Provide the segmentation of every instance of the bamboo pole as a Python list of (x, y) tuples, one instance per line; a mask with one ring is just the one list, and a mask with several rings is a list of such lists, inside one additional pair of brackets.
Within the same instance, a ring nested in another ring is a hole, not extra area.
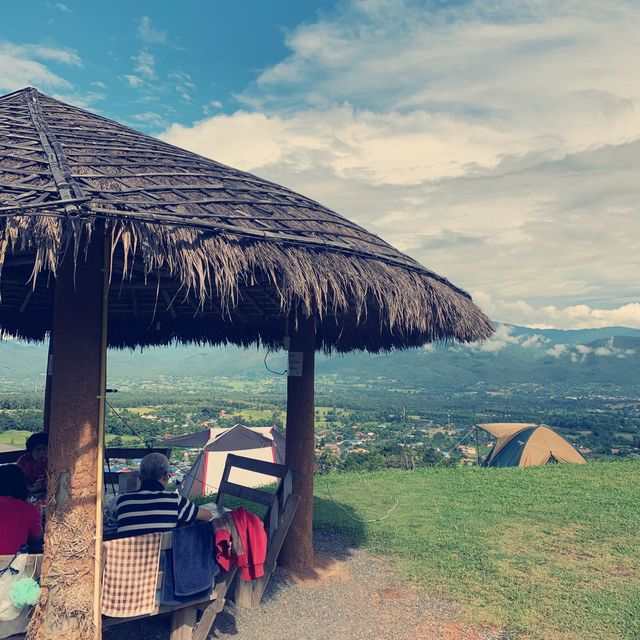
[(103, 241), (102, 302), (101, 345), (99, 399), (97, 469), (96, 480), (96, 518), (95, 541), (94, 607), (94, 624), (97, 630), (98, 638), (101, 638), (101, 610), (100, 606), (102, 567), (102, 552), (104, 513), (104, 479), (105, 441), (105, 403), (106, 399), (108, 316), (108, 296), (110, 277), (110, 242), (108, 236), (105, 232)]
[[(312, 523), (313, 507), (314, 457), (314, 368), (315, 346), (315, 322), (313, 317), (309, 318), (299, 315), (297, 327), (295, 325), (295, 315), (291, 316), (289, 331), (290, 338), (289, 369), (287, 388), (286, 447), (286, 465), (293, 470), (293, 493), (300, 496), (300, 501), (280, 556), (280, 562), (287, 569), (299, 572), (313, 568), (314, 563)], [(293, 354), (302, 354), (302, 368), (299, 375), (292, 375), (293, 363), (299, 357)]]
[(51, 400), (51, 391), (52, 369), (53, 363), (52, 340), (51, 332), (49, 338), (47, 361), (47, 365), (45, 381), (44, 412), (43, 410), (43, 432), (49, 432)]

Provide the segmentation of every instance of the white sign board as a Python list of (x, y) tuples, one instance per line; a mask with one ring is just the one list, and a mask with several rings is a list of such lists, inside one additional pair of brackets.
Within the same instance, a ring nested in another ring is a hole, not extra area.
[(293, 377), (301, 377), (303, 369), (303, 352), (288, 351), (288, 376)]

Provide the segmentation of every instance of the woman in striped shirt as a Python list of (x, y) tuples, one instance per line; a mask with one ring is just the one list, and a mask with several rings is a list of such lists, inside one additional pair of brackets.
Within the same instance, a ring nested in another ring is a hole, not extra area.
[(139, 489), (119, 497), (116, 504), (116, 510), (119, 534), (138, 535), (171, 530), (179, 525), (211, 520), (214, 516), (210, 511), (196, 505), (176, 492), (165, 489), (169, 479), (169, 460), (161, 453), (151, 453), (143, 458), (140, 468), (141, 485)]

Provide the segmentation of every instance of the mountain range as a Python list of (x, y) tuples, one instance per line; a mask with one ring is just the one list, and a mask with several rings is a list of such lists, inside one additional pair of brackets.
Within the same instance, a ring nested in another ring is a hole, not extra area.
[[(574, 330), (534, 329), (498, 323), (495, 335), (484, 343), (469, 345), (430, 345), (424, 348), (381, 354), (356, 353), (330, 356), (322, 354), (317, 355), (316, 372), (319, 379), (342, 379), (348, 381), (387, 380), (390, 384), (409, 387), (459, 389), (481, 382), (493, 385), (513, 383), (556, 384), (612, 383), (623, 385), (640, 385), (640, 330), (620, 327)], [(137, 352), (114, 350), (109, 352), (109, 384), (116, 384), (120, 381), (151, 380), (159, 378), (208, 378), (221, 377), (258, 380), (274, 374), (266, 370), (283, 371), (287, 366), (284, 352), (266, 353), (263, 349), (217, 348), (189, 345), (147, 349)], [(47, 345), (5, 339), (0, 341), (0, 381), (43, 382), (46, 365)]]

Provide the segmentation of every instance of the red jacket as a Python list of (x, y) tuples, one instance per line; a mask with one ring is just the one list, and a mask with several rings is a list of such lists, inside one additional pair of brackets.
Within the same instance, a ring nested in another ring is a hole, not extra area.
[(256, 579), (264, 575), (264, 563), (266, 558), (267, 538), (262, 521), (254, 514), (241, 507), (233, 509), (232, 513), (241, 542), (244, 553), (236, 557), (241, 579), (247, 581)]
[(235, 565), (237, 558), (235, 552), (233, 551), (231, 537), (229, 531), (222, 529), (217, 529), (215, 533), (216, 555), (216, 560), (218, 564), (223, 571), (229, 571), (231, 567)]

